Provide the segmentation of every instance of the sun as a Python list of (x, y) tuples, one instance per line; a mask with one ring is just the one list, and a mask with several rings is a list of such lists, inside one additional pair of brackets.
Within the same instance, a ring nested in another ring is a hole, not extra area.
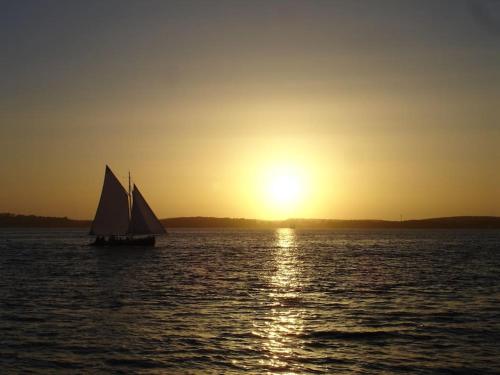
[(282, 205), (289, 205), (297, 203), (300, 197), (301, 191), (301, 184), (300, 180), (297, 175), (289, 174), (279, 174), (272, 177), (269, 182), (268, 191), (271, 200), (277, 204)]
[(303, 202), (305, 194), (305, 179), (304, 174), (297, 166), (289, 165), (280, 165), (268, 168), (263, 180), (263, 195), (265, 202), (265, 206), (266, 216), (274, 218), (285, 218), (290, 215), (295, 215)]

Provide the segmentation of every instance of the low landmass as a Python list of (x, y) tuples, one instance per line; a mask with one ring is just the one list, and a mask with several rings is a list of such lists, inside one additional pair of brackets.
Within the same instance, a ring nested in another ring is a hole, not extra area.
[[(239, 228), (260, 229), (284, 227), (318, 229), (353, 228), (363, 229), (420, 228), (455, 228), (500, 229), (500, 217), (490, 216), (458, 216), (454, 217), (447, 217), (400, 221), (378, 220), (347, 220), (325, 219), (298, 219), (276, 220), (262, 220), (239, 218), (193, 217), (181, 217), (162, 219), (162, 224), (167, 228)], [(91, 220), (76, 220), (65, 217), (47, 217), (31, 215), (18, 215), (10, 213), (0, 213), (0, 227), (23, 228), (31, 227), (35, 228), (89, 228)]]
[(274, 228), (283, 227), (321, 229), (348, 228), (418, 228), (500, 228), (500, 217), (478, 216), (463, 216), (459, 217), (449, 217), (399, 221), (375, 220), (345, 220), (323, 219), (289, 219), (280, 221), (256, 220), (252, 219), (236, 218), (196, 217), (185, 217), (165, 219), (161, 220), (165, 227), (170, 228), (211, 228), (216, 227), (239, 228)]
[(0, 227), (38, 227), (57, 228), (76, 227), (74, 228), (83, 227), (90, 227), (91, 220), (80, 220), (70, 219), (66, 217), (48, 217), (32, 215), (20, 215), (9, 213), (0, 213)]

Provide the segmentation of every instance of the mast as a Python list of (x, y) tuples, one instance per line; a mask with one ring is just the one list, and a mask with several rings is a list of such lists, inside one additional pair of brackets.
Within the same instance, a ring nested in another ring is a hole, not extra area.
[(129, 218), (131, 217), (132, 205), (131, 187), (131, 179), (130, 172), (129, 170), (128, 177), (128, 194), (129, 214)]

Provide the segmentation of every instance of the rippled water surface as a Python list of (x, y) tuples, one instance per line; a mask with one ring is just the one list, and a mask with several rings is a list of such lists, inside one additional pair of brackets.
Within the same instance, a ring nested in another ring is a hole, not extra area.
[(0, 230), (0, 369), (2, 374), (33, 372), (90, 373), (344, 373), (500, 373), (500, 232), (467, 230), (403, 231), (354, 230), (316, 231), (284, 229), (264, 231), (240, 230), (175, 230), (159, 241), (156, 248), (135, 248), (97, 249), (86, 245), (89, 240), (83, 230), (4, 230)]

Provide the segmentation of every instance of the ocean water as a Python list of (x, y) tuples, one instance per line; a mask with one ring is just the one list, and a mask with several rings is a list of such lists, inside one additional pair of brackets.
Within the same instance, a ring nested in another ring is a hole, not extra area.
[(310, 230), (173, 230), (153, 248), (131, 248), (101, 249), (87, 246), (89, 239), (83, 230), (1, 229), (0, 237), (0, 373), (126, 373), (157, 374), (283, 373), (390, 374), (394, 373), (445, 374), (500, 373), (500, 231), (489, 230)]

